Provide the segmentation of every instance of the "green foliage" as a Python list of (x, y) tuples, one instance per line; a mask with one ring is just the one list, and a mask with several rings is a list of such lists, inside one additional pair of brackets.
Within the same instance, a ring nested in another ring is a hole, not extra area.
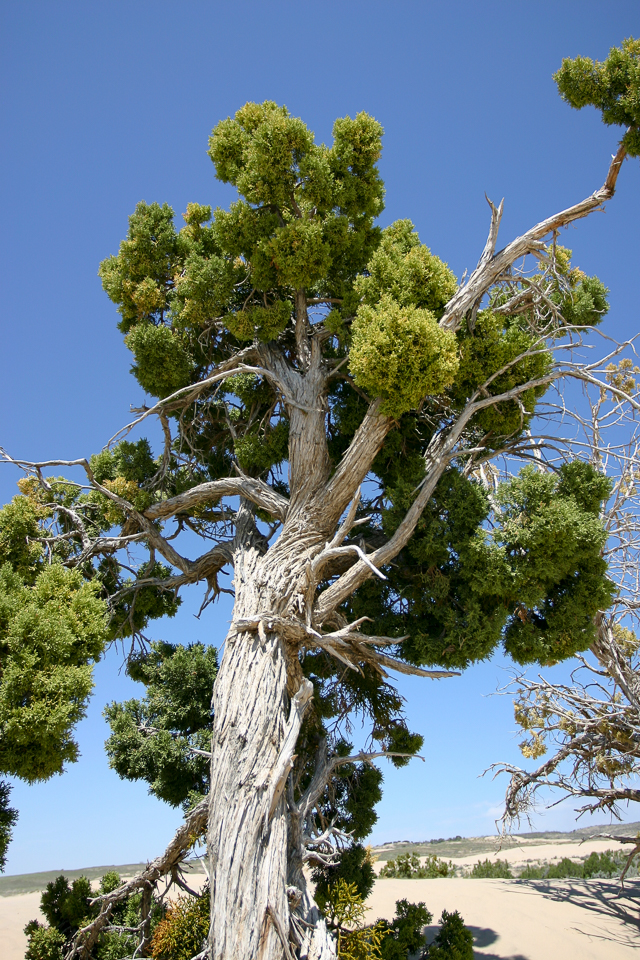
[(50, 926), (56, 929), (68, 939), (76, 932), (91, 915), (90, 900), (92, 893), (90, 881), (84, 876), (74, 879), (70, 886), (67, 877), (61, 875), (48, 884), (41, 897), (41, 910)]
[(631, 156), (640, 156), (640, 40), (626, 38), (620, 48), (611, 48), (608, 58), (601, 62), (580, 56), (573, 59), (563, 59), (561, 69), (553, 76), (563, 99), (576, 109), (591, 105), (602, 111), (602, 120), (609, 125), (617, 125), (631, 128), (623, 135), (622, 142)]
[(313, 879), (315, 883), (315, 899), (320, 909), (325, 910), (333, 895), (333, 891), (338, 883), (345, 883), (356, 890), (358, 896), (364, 901), (372, 890), (376, 877), (372, 859), (369, 849), (364, 847), (361, 843), (354, 843), (342, 851), (339, 861), (333, 866), (318, 868), (313, 872)]
[[(450, 392), (454, 403), (460, 407), (482, 387), (487, 391), (482, 396), (499, 396), (530, 381), (535, 381), (545, 376), (550, 370), (552, 359), (550, 352), (520, 320), (513, 321), (488, 309), (478, 313), (473, 333), (462, 327), (457, 336), (460, 355), (459, 368)], [(543, 394), (546, 388), (541, 386), (519, 393), (519, 400), (525, 412), (515, 399), (488, 406), (475, 415), (474, 422), (483, 432), (495, 434), (497, 446), (500, 439), (518, 433), (527, 428), (534, 413), (536, 400)]]
[(71, 735), (73, 728), (85, 714), (87, 701), (93, 685), (91, 664), (98, 660), (103, 650), (107, 631), (105, 602), (98, 598), (96, 586), (83, 580), (80, 572), (66, 569), (57, 563), (42, 567), (33, 586), (25, 586), (7, 562), (0, 569), (0, 652), (2, 660), (2, 673), (0, 679), (0, 769), (31, 782), (45, 779), (61, 771), (65, 762), (74, 761), (78, 754), (77, 745)]
[(401, 307), (413, 306), (430, 312), (439, 320), (447, 303), (455, 293), (458, 285), (454, 273), (419, 240), (411, 220), (398, 220), (382, 231), (379, 245), (367, 265), (366, 273), (356, 280), (354, 288), (362, 303), (374, 308), (384, 297), (388, 297)]
[(131, 331), (124, 340), (134, 355), (136, 361), (131, 370), (145, 391), (154, 396), (163, 398), (188, 385), (191, 380), (193, 363), (179, 336), (166, 326), (155, 326), (149, 323), (139, 323)]
[[(241, 197), (228, 211), (216, 210), (211, 221), (211, 208), (189, 203), (182, 230), (174, 225), (174, 211), (166, 205), (139, 203), (130, 219), (128, 233), (117, 255), (104, 260), (99, 271), (107, 294), (117, 305), (122, 317), (120, 326), (135, 357), (133, 371), (144, 390), (161, 398), (200, 378), (209, 366), (228, 355), (228, 338), (219, 321), (236, 340), (274, 340), (288, 327), (292, 311), (291, 291), (303, 287), (340, 296), (351, 293), (355, 276), (363, 270), (380, 236), (372, 221), (382, 210), (383, 187), (375, 165), (381, 150), (382, 127), (364, 113), (335, 122), (333, 146), (318, 145), (304, 123), (273, 103), (246, 104), (235, 116), (219, 123), (212, 133), (209, 152), (219, 178), (236, 186)], [(221, 332), (203, 340), (200, 331), (215, 327)]]
[(432, 915), (426, 908), (424, 902), (413, 904), (403, 899), (396, 902), (396, 912), (392, 921), (382, 921), (383, 927), (387, 934), (381, 945), (381, 957), (385, 960), (407, 960), (411, 956), (417, 953), (424, 944), (423, 927), (431, 923)]
[(505, 649), (520, 663), (558, 661), (588, 647), (593, 635), (593, 618), (597, 610), (608, 608), (615, 588), (607, 576), (607, 565), (601, 554), (607, 536), (599, 516), (600, 503), (608, 497), (611, 488), (610, 481), (586, 463), (575, 462), (562, 466), (556, 479), (527, 468), (497, 495), (503, 509), (501, 524), (505, 553), (518, 587), (519, 605), (515, 616), (510, 616), (505, 635)]
[(383, 398), (382, 411), (396, 417), (409, 410), (418, 407), (423, 399), (431, 394), (437, 394), (452, 383), (458, 367), (458, 362), (455, 337), (452, 333), (439, 327), (435, 316), (431, 311), (397, 303), (385, 294), (376, 306), (360, 305), (353, 324), (349, 368), (357, 384), (374, 397)]
[(144, 438), (136, 442), (121, 441), (111, 449), (106, 449), (90, 458), (90, 466), (97, 481), (104, 485), (105, 481), (120, 478), (128, 482), (133, 482), (140, 486), (150, 479), (155, 474), (158, 465), (153, 458), (148, 440)]
[(288, 324), (292, 311), (292, 304), (286, 301), (279, 301), (268, 307), (258, 306), (248, 310), (238, 311), (234, 314), (229, 314), (225, 319), (225, 323), (231, 333), (240, 340), (252, 341), (255, 339), (266, 342), (276, 339)]
[[(65, 950), (79, 929), (87, 925), (99, 912), (99, 904), (91, 904), (91, 899), (95, 896), (89, 880), (82, 875), (70, 884), (65, 876), (61, 875), (48, 884), (41, 897), (41, 910), (49, 925), (44, 925), (34, 920), (27, 924), (24, 931), (28, 938), (28, 945), (24, 960), (63, 960)], [(125, 960), (132, 955), (138, 946), (139, 937), (124, 930), (108, 930), (102, 932), (90, 952), (84, 952), (88, 960)], [(114, 927), (131, 928), (138, 927), (141, 921), (142, 894), (138, 892), (130, 895), (113, 906), (110, 920)], [(114, 870), (102, 876), (99, 893), (109, 893), (120, 885), (121, 879)], [(164, 907), (152, 897), (149, 919), (151, 935), (164, 915)]]
[(262, 104), (248, 103), (231, 118), (221, 121), (212, 132), (209, 154), (215, 165), (218, 178), (236, 186), (243, 200), (234, 205), (229, 214), (216, 210), (215, 227), (222, 244), (231, 255), (242, 257), (250, 270), (254, 286), (260, 291), (282, 286), (296, 288), (330, 280), (338, 286), (365, 264), (377, 234), (371, 222), (382, 210), (383, 187), (375, 166), (380, 154), (382, 128), (364, 113), (335, 122), (333, 147), (316, 146), (313, 135), (300, 119), (291, 117), (286, 108), (269, 101)]
[(40, 535), (39, 521), (49, 515), (49, 511), (28, 496), (16, 496), (0, 510), (0, 563), (6, 563), (18, 574), (23, 582), (32, 585), (36, 575), (42, 564), (43, 547), (36, 540)]
[(609, 291), (596, 275), (591, 277), (582, 275), (581, 279), (576, 283), (571, 292), (564, 300), (561, 305), (562, 316), (566, 324), (578, 326), (595, 326), (599, 324), (609, 309), (608, 296)]
[(386, 932), (386, 921), (379, 921), (372, 926), (364, 926), (365, 907), (362, 898), (358, 893), (355, 884), (350, 884), (341, 879), (334, 885), (330, 891), (326, 906), (328, 917), (328, 924), (335, 934), (337, 943), (337, 956), (343, 960), (378, 960), (382, 957), (381, 948)]
[(147, 692), (143, 699), (109, 704), (104, 711), (111, 728), (111, 734), (105, 745), (110, 765), (123, 779), (147, 781), (151, 793), (174, 806), (181, 804), (189, 806), (194, 797), (206, 795), (209, 781), (209, 765), (206, 758), (192, 752), (190, 748), (209, 751), (212, 719), (211, 708), (211, 693), (217, 670), (217, 653), (215, 647), (205, 647), (199, 643), (184, 646), (158, 642), (152, 644), (149, 652), (132, 656), (126, 670), (133, 679), (144, 684)]
[[(520, 874), (519, 879), (558, 879), (573, 878), (590, 879), (596, 877), (612, 878), (620, 876), (628, 855), (622, 850), (607, 850), (600, 853), (593, 852), (581, 861), (577, 862), (566, 857), (556, 863), (536, 865), (527, 864)], [(633, 876), (635, 871), (632, 865), (626, 876)]]
[[(490, 506), (482, 486), (452, 469), (442, 477), (420, 520), (412, 540), (386, 571), (386, 583), (368, 582), (344, 605), (349, 617), (369, 616), (376, 619), (376, 631), (392, 636), (410, 635), (400, 650), (413, 663), (461, 667), (487, 656), (500, 642), (517, 662), (556, 662), (588, 647), (593, 637), (593, 615), (609, 605), (613, 590), (601, 552), (606, 536), (599, 515), (600, 504), (609, 494), (610, 482), (588, 464), (574, 463), (561, 467), (556, 476), (527, 468), (499, 489), (496, 499), (500, 509), (493, 515), (493, 530), (485, 528)], [(392, 503), (382, 518), (386, 535), (394, 533), (414, 495), (414, 488), (400, 482), (392, 490)]]
[(512, 879), (513, 877), (508, 861), (499, 859), (491, 860), (487, 858), (483, 861), (478, 861), (473, 867), (469, 874), (469, 878), (484, 879)]
[(474, 956), (473, 947), (473, 936), (470, 930), (464, 926), (464, 921), (458, 911), (450, 913), (444, 909), (440, 921), (441, 927), (433, 942), (425, 951), (423, 956), (429, 960), (473, 960)]
[(23, 930), (28, 939), (28, 944), (24, 960), (64, 960), (65, 936), (55, 928), (43, 926), (36, 920), (29, 922)]
[(384, 878), (413, 879), (433, 879), (453, 876), (455, 871), (451, 861), (447, 862), (434, 855), (428, 855), (423, 865), (416, 854), (400, 854), (395, 860), (389, 860), (380, 872), (379, 877)]
[[(458, 364), (456, 340), (453, 334), (440, 328), (437, 323), (446, 303), (455, 292), (457, 285), (453, 273), (420, 242), (411, 222), (401, 219), (382, 231), (380, 244), (367, 265), (366, 273), (358, 278), (354, 285), (357, 308), (351, 331), (349, 368), (357, 383), (373, 397), (383, 398), (383, 411), (397, 417), (408, 410), (418, 407), (426, 396), (439, 393), (452, 383)], [(351, 301), (347, 297), (342, 313), (349, 308)]]
[(253, 428), (237, 439), (234, 448), (238, 462), (242, 469), (254, 475), (264, 473), (276, 464), (280, 463), (286, 457), (288, 449), (289, 427), (285, 421), (281, 421), (272, 428), (266, 429)]
[(189, 960), (200, 952), (209, 929), (210, 907), (210, 894), (206, 885), (199, 897), (180, 897), (170, 905), (163, 920), (158, 923), (151, 944), (151, 955), (154, 960)]
[(0, 872), (4, 872), (6, 861), (6, 852), (12, 836), (12, 829), (18, 819), (18, 815), (17, 811), (9, 806), (9, 798), (11, 791), (11, 785), (5, 781), (0, 781)]

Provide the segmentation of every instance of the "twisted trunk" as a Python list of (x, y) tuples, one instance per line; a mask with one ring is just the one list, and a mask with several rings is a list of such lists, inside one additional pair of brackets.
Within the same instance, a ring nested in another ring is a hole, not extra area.
[(330, 465), (326, 436), (326, 379), (318, 344), (313, 340), (303, 352), (303, 373), (285, 367), (264, 347), (263, 358), (276, 372), (290, 394), (285, 398), (289, 419), (289, 504), (281, 536), (268, 551), (256, 526), (251, 503), (242, 500), (238, 513), (233, 553), (235, 597), (234, 617), (215, 684), (208, 842), (211, 883), (210, 960), (330, 960), (336, 956), (334, 943), (309, 891), (303, 870), (302, 834), (285, 792), (304, 709), (312, 694), (312, 686), (303, 676), (296, 642), (283, 634), (276, 619), (312, 623), (313, 590), (309, 583), (310, 562), (325, 547), (342, 512), (379, 449), (392, 421), (373, 415), (376, 431), (368, 421), (351, 462), (341, 464), (339, 490), (329, 488)]
[[(312, 686), (303, 676), (296, 651), (269, 621), (269, 617), (285, 616), (308, 556), (313, 551), (312, 538), (297, 540), (298, 522), (292, 521), (276, 546), (266, 553), (254, 522), (252, 508), (244, 501), (239, 511), (234, 558), (236, 604), (213, 696), (214, 717), (208, 838), (211, 884), (211, 922), (209, 946), (211, 960), (280, 960), (298, 955), (313, 960), (328, 960), (336, 954), (301, 870), (294, 888), (288, 881), (289, 831), (286, 786), (304, 710), (312, 694)], [(292, 932), (291, 908), (296, 910), (301, 937)], [(243, 631), (233, 625), (246, 620), (258, 626)]]

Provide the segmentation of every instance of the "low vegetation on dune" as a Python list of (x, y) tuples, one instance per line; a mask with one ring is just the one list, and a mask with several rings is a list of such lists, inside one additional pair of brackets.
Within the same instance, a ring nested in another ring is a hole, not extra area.
[(601, 853), (593, 852), (581, 858), (562, 857), (559, 861), (545, 860), (527, 861), (525, 865), (509, 863), (507, 859), (480, 859), (470, 868), (445, 861), (433, 855), (422, 858), (415, 853), (406, 853), (386, 862), (377, 876), (382, 879), (434, 879), (452, 877), (462, 877), (472, 879), (508, 879), (525, 880), (578, 878), (582, 879), (636, 877), (640, 872), (640, 855), (631, 857), (622, 850), (609, 849)]

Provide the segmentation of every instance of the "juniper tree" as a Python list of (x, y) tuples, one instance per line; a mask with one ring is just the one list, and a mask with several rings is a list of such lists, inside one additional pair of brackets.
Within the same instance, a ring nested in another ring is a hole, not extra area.
[[(602, 554), (606, 538), (599, 512), (611, 489), (597, 464), (568, 461), (551, 476), (523, 464), (544, 456), (554, 412), (544, 395), (570, 378), (598, 381), (597, 366), (581, 364), (573, 351), (607, 313), (606, 287), (571, 264), (571, 253), (557, 243), (560, 229), (598, 209), (612, 197), (623, 159), (636, 151), (638, 42), (627, 41), (621, 67), (590, 80), (580, 73), (577, 99), (562, 78), (575, 68), (565, 62), (558, 78), (564, 96), (577, 106), (594, 101), (614, 123), (631, 123), (600, 189), (495, 252), (502, 207), (491, 204), (490, 234), (475, 271), (461, 284), (405, 219), (380, 230), (384, 188), (377, 169), (383, 129), (366, 113), (335, 121), (331, 146), (319, 145), (303, 122), (275, 103), (248, 104), (215, 127), (208, 148), (218, 178), (239, 191), (228, 211), (189, 203), (180, 228), (168, 205), (139, 203), (119, 251), (100, 266), (105, 291), (116, 305), (138, 383), (154, 400), (96, 456), (71, 462), (16, 463), (28, 473), (19, 496), (0, 519), (10, 590), (36, 595), (46, 577), (56, 576), (70, 590), (102, 597), (110, 615), (101, 640), (141, 637), (150, 619), (175, 612), (182, 589), (206, 583), (205, 607), (227, 589), (234, 593), (234, 612), (214, 686), (209, 797), (193, 807), (165, 854), (120, 889), (103, 896), (101, 913), (75, 942), (76, 955), (95, 941), (117, 899), (171, 871), (205, 827), (211, 880), (210, 958), (332, 957), (336, 950), (306, 879), (305, 865), (328, 869), (348, 839), (338, 823), (336, 774), (386, 756), (402, 764), (420, 748), (421, 737), (408, 731), (391, 675), (395, 672), (442, 679), (489, 655), (501, 644), (517, 663), (553, 663), (588, 647), (595, 637), (594, 617), (609, 605), (614, 590)], [(126, 439), (153, 417), (159, 420), (165, 445), (155, 458), (147, 440)], [(369, 726), (368, 745), (349, 754), (348, 722), (355, 713)], [(510, 477), (493, 493), (481, 481), (497, 458), (510, 463)], [(83, 482), (46, 479), (45, 470), (62, 466), (84, 470)], [(1, 716), (3, 742), (11, 744), (9, 724), (20, 707), (9, 698)], [(37, 642), (35, 626), (24, 626), (24, 647)], [(77, 702), (81, 711), (88, 691), (77, 675)], [(100, 652), (89, 646), (78, 654), (85, 665)], [(11, 616), (1, 640), (11, 650)], [(62, 629), (50, 623), (51, 650)], [(612, 101), (628, 104), (619, 114), (608, 112)], [(69, 737), (72, 715), (56, 730)], [(194, 534), (203, 546), (192, 559)]]

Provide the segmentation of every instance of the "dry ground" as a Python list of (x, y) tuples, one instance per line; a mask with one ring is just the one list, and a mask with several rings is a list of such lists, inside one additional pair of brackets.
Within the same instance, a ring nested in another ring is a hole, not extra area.
[[(474, 934), (476, 956), (485, 960), (624, 960), (640, 957), (640, 879), (628, 880), (622, 893), (616, 880), (475, 880), (455, 878), (432, 880), (379, 880), (367, 903), (370, 908), (368, 920), (393, 916), (396, 900), (424, 901), (435, 920), (428, 933), (434, 936), (442, 910), (459, 910)], [(507, 859), (515, 866), (540, 860), (557, 860), (566, 855), (576, 859), (615, 846), (612, 840), (592, 840), (579, 844), (580, 837), (570, 836), (551, 840), (531, 837), (517, 838), (499, 852), (490, 838), (479, 838), (471, 853), (468, 840), (458, 842), (457, 856), (448, 855), (456, 864), (467, 866), (486, 856)], [(28, 888), (29, 878), (5, 877), (0, 884), (0, 960), (23, 960), (26, 941), (22, 931), (27, 921), (39, 916), (39, 892), (8, 892)], [(205, 878), (195, 875), (188, 880), (192, 886)], [(441, 856), (440, 844), (429, 849)], [(45, 875), (38, 875), (41, 889)], [(397, 847), (391, 851), (391, 857), (399, 851)]]

